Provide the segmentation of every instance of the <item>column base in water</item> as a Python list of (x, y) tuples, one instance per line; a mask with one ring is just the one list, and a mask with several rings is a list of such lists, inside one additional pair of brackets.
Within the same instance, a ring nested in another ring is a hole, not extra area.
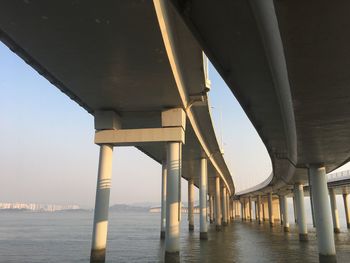
[(104, 263), (105, 261), (106, 249), (93, 249), (95, 250), (91, 250), (90, 262), (93, 263)]
[(208, 235), (207, 232), (200, 232), (200, 239), (203, 240), (207, 240), (208, 239)]
[(223, 222), (222, 224), (223, 226), (227, 226), (229, 224), (227, 222)]
[(180, 261), (180, 253), (178, 252), (167, 252), (166, 250), (165, 255), (165, 262), (168, 263), (179, 263)]
[(190, 224), (189, 225), (189, 231), (194, 231), (194, 225)]
[(347, 223), (347, 228), (350, 229), (350, 223)]
[(334, 228), (334, 233), (338, 234), (339, 232), (340, 234), (340, 228)]
[(308, 241), (308, 234), (299, 234), (299, 241)]
[(210, 224), (212, 224), (214, 221), (215, 220), (210, 220)]
[(336, 255), (325, 255), (319, 254), (319, 262), (322, 263), (335, 263), (337, 262)]
[(216, 225), (216, 231), (221, 231), (221, 225)]
[(274, 225), (274, 223), (272, 222), (270, 222), (270, 227), (273, 227)]
[(284, 226), (286, 227), (284, 227), (284, 232), (290, 232), (290, 231), (289, 227)]
[(165, 231), (161, 231), (160, 233), (160, 237), (161, 239), (165, 239)]

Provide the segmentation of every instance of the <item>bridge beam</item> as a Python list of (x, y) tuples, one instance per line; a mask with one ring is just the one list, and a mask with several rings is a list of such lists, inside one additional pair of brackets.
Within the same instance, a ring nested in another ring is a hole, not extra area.
[(331, 203), (332, 216), (334, 231), (334, 233), (340, 233), (340, 229), (339, 218), (338, 210), (336, 200), (336, 195), (333, 188), (331, 188), (329, 189), (330, 205)]
[(294, 185), (294, 192), (296, 204), (296, 208), (298, 216), (298, 220), (299, 240), (301, 241), (307, 241), (308, 239), (308, 234), (307, 230), (306, 217), (304, 200), (304, 196), (303, 185), (299, 183), (298, 183)]
[(216, 231), (221, 231), (221, 208), (220, 191), (220, 179), (218, 175), (215, 179), (215, 195), (216, 211), (216, 219), (215, 217), (216, 223)]
[(309, 183), (312, 187), (312, 193), (314, 209), (317, 237), (320, 262), (336, 262), (336, 254), (332, 224), (331, 211), (330, 204), (328, 198), (328, 192), (326, 172), (324, 165), (314, 165), (310, 165), (309, 170), (309, 175), (310, 181)]
[(207, 186), (208, 177), (207, 170), (207, 159), (205, 158), (201, 158), (200, 163), (200, 187), (199, 191), (200, 199), (200, 239), (206, 239), (208, 238), (207, 233), (207, 228), (208, 230), (207, 223), (207, 191), (208, 193)]
[(166, 188), (167, 182), (166, 184), (167, 174), (167, 166), (166, 161), (163, 161), (162, 164), (162, 177), (161, 196), (161, 227), (160, 238), (163, 239), (165, 238), (166, 222)]
[(344, 205), (346, 218), (347, 226), (347, 228), (350, 228), (350, 213), (349, 198), (349, 194), (345, 193), (344, 192), (343, 197)]
[(188, 217), (189, 227), (189, 231), (193, 231), (194, 229), (194, 181), (193, 179), (189, 179), (188, 182)]
[(93, 228), (92, 243), (90, 259), (90, 262), (105, 262), (106, 249), (107, 241), (108, 219), (109, 203), (111, 183), (112, 171), (113, 146), (109, 145), (100, 145), (100, 152), (98, 174), (95, 203), (94, 216)]

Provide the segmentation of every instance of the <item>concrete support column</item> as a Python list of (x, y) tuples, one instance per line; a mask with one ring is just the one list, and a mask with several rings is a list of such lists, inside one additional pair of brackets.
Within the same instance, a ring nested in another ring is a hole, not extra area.
[(249, 196), (248, 203), (249, 201), (249, 206), (248, 204), (249, 210), (249, 219), (252, 223), (252, 203), (251, 196)]
[(344, 205), (346, 218), (347, 226), (347, 228), (350, 228), (350, 213), (349, 198), (349, 194), (345, 193), (344, 192), (343, 197)]
[(179, 242), (181, 210), (180, 204), (181, 200), (181, 158), (181, 151), (182, 143), (178, 142), (167, 142), (167, 183), (166, 210), (166, 225), (165, 248), (165, 261), (174, 262), (179, 262), (179, 250), (180, 252)]
[(201, 158), (201, 162), (200, 167), (201, 167), (200, 174), (200, 187), (199, 191), (200, 199), (200, 239), (207, 239), (207, 188), (207, 180), (208, 176), (207, 175), (207, 159), (205, 158)]
[(97, 183), (94, 216), (92, 243), (91, 251), (90, 262), (105, 262), (106, 247), (107, 241), (108, 219), (109, 203), (111, 183), (112, 169), (113, 150), (113, 146), (109, 145), (100, 145), (100, 152)]
[(226, 226), (227, 224), (227, 210), (226, 199), (227, 201), (226, 194), (226, 187), (223, 187), (222, 190), (222, 207), (223, 211), (222, 212), (223, 222), (223, 226)]
[(271, 191), (268, 195), (268, 207), (269, 219), (270, 227), (273, 227), (274, 223), (273, 207), (273, 195)]
[(265, 204), (263, 201), (262, 206), (262, 219), (264, 222), (266, 217), (265, 214)]
[(166, 222), (166, 186), (167, 170), (167, 166), (166, 161), (163, 161), (162, 166), (162, 180), (161, 199), (161, 229), (160, 238), (163, 239), (165, 238)]
[(189, 227), (189, 231), (193, 231), (194, 229), (194, 181), (193, 179), (189, 179), (188, 182), (188, 215)]
[(242, 199), (241, 203), (241, 207), (242, 213), (241, 211), (242, 215), (242, 221), (245, 221), (246, 219), (245, 203), (245, 201), (246, 200)]
[(226, 200), (227, 216), (227, 222), (230, 223), (230, 214), (231, 216), (230, 210), (231, 212), (230, 207), (229, 194), (227, 190), (226, 195)]
[(213, 209), (214, 203), (213, 197), (211, 194), (209, 197), (209, 201), (210, 217), (210, 223), (211, 225), (214, 221), (214, 207)]
[(307, 227), (306, 220), (306, 216), (304, 202), (304, 196), (303, 185), (301, 184), (295, 184), (294, 187), (294, 191), (296, 204), (296, 208), (298, 216), (299, 241), (306, 241), (308, 240)]
[(298, 217), (297, 213), (296, 204), (295, 196), (293, 193), (293, 206), (294, 216), (295, 224), (298, 224)]
[(258, 223), (261, 224), (262, 222), (262, 216), (261, 201), (261, 197), (259, 194), (257, 197), (257, 209)]
[(286, 195), (285, 195), (283, 196), (282, 197), (282, 203), (283, 219), (283, 228), (284, 232), (289, 232), (289, 227), (288, 210), (288, 200)]
[(312, 190), (315, 218), (318, 246), (320, 262), (336, 262), (336, 254), (332, 224), (331, 212), (330, 203), (328, 197), (328, 193), (326, 171), (324, 166), (320, 165), (310, 165), (309, 171), (310, 179), (309, 184), (312, 186)]
[(282, 225), (284, 224), (283, 211), (283, 196), (281, 195), (279, 195), (279, 204), (280, 220), (280, 224)]
[(221, 231), (221, 208), (220, 191), (220, 178), (217, 176), (215, 180), (215, 185), (216, 193), (215, 191), (216, 197), (215, 195), (216, 211), (216, 229), (217, 231)]
[(283, 195), (285, 196), (282, 196), (282, 200), (283, 216), (284, 232), (289, 232), (289, 226), (288, 211), (288, 207), (287, 196)]
[(332, 216), (334, 229), (334, 233), (340, 233), (339, 215), (338, 212), (336, 200), (336, 195), (333, 188), (331, 188), (329, 189), (330, 205), (331, 203)]

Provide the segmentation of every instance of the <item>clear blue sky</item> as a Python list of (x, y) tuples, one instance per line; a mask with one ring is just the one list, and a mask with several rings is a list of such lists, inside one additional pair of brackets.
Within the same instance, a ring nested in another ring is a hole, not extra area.
[[(33, 202), (67, 204), (72, 203), (88, 207), (93, 207), (94, 202), (98, 160), (98, 147), (93, 142), (94, 129), (92, 116), (67, 97), (13, 53), (0, 42), (0, 119), (1, 123), (0, 150), (0, 202)], [(225, 156), (237, 190), (242, 190), (262, 181), (271, 173), (271, 164), (266, 149), (235, 98), (212, 66), (210, 66), (210, 77), (213, 86), (210, 92), (214, 121), (219, 139), (223, 136)], [(111, 203), (133, 203), (146, 202), (159, 203), (161, 175), (161, 166), (131, 146), (114, 149), (113, 175), (111, 197)], [(182, 189), (183, 193), (182, 200), (187, 201), (187, 183), (183, 180)], [(222, 112), (222, 121), (220, 124), (220, 112)]]

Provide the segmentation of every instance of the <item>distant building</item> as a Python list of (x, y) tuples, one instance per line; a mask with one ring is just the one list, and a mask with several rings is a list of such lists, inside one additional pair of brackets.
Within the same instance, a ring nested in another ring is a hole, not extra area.
[(76, 210), (81, 208), (77, 205), (65, 205), (47, 204), (27, 203), (21, 203), (18, 202), (14, 203), (0, 203), (0, 210), (26, 210), (35, 211), (52, 212), (66, 210)]

